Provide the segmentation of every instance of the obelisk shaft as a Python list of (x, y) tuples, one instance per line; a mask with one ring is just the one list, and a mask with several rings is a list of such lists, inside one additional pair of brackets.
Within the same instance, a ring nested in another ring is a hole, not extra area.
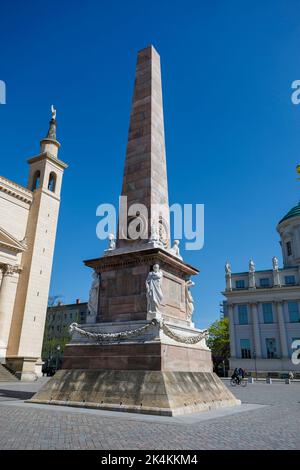
[[(149, 240), (151, 233), (153, 219), (158, 233), (169, 246), (169, 220), (164, 220), (163, 227), (159, 223), (159, 213), (154, 215), (154, 208), (158, 205), (166, 207), (168, 203), (168, 191), (165, 146), (163, 111), (161, 79), (160, 57), (152, 45), (138, 52), (136, 73), (131, 113), (122, 190), (122, 196), (127, 196), (127, 202), (128, 206), (136, 203), (145, 205), (148, 212), (148, 226), (147, 231)], [(118, 247), (129, 242), (118, 240)], [(168, 219), (168, 213), (164, 212), (163, 219)], [(141, 240), (138, 244), (146, 242)], [(130, 223), (130, 218), (126, 223)]]

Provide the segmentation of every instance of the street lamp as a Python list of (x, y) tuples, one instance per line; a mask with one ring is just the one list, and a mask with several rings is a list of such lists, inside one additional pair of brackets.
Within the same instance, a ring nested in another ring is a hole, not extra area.
[(256, 353), (257, 352), (253, 351), (253, 356), (255, 364), (255, 376), (257, 382), (257, 364), (256, 357)]
[(59, 344), (56, 349), (57, 350), (56, 359), (56, 370), (58, 370), (58, 366), (59, 352), (61, 348)]

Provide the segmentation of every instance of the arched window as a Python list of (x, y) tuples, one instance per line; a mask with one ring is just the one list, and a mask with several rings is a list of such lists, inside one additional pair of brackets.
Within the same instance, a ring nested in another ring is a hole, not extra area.
[(55, 192), (56, 180), (56, 174), (52, 172), (51, 172), (49, 176), (48, 189), (49, 190), (53, 192)]
[(34, 191), (34, 190), (39, 188), (40, 184), (40, 172), (41, 171), (37, 170), (34, 175), (33, 180), (32, 187), (32, 191)]

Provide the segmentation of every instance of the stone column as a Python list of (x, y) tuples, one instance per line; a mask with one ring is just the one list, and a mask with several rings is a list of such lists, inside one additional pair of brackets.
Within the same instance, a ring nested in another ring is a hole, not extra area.
[(233, 310), (233, 306), (232, 304), (228, 304), (229, 327), (230, 335), (230, 354), (232, 358), (235, 358), (236, 356), (236, 349), (235, 330), (234, 317)]
[(10, 332), (10, 328), (12, 317), (15, 298), (17, 283), (15, 279), (17, 271), (17, 267), (10, 265), (5, 265), (2, 269), (2, 273), (3, 273), (0, 291), (0, 362), (4, 362), (6, 355), (7, 345)]
[(257, 303), (252, 303), (251, 305), (250, 303), (251, 309), (251, 314), (252, 316), (253, 328), (254, 344), (256, 356), (258, 358), (260, 358), (262, 354), (261, 347), (261, 342), (259, 325), (258, 310)]
[(278, 321), (280, 337), (281, 351), (283, 359), (284, 358), (288, 358), (289, 354), (287, 342), (286, 328), (284, 318), (283, 306), (283, 302), (276, 302), (276, 306)]

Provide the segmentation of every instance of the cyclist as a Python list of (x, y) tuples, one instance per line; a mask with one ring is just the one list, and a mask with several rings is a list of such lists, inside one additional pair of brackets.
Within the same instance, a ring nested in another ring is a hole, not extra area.
[(231, 378), (237, 382), (238, 385), (240, 382), (240, 377), (239, 368), (236, 367), (234, 370), (234, 371)]

